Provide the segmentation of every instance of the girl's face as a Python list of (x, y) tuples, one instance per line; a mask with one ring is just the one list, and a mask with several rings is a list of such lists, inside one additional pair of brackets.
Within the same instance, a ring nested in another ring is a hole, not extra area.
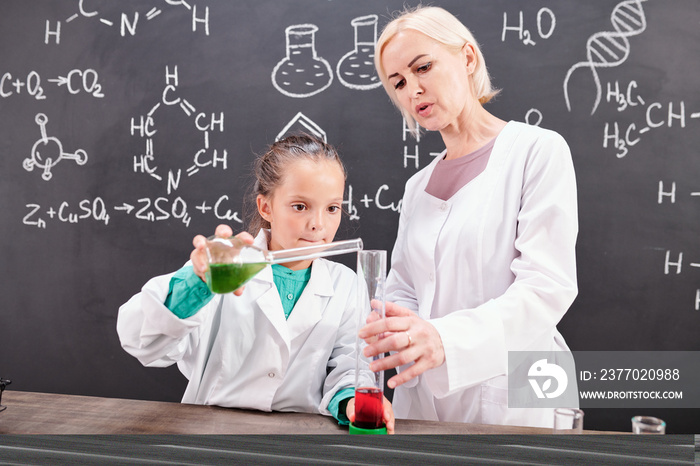
[(455, 125), (458, 130), (460, 120), (467, 116), (471, 104), (475, 103), (471, 87), (471, 78), (476, 62), (475, 51), (470, 44), (465, 45), (461, 51), (455, 52), (442, 44), (419, 32), (408, 29), (398, 33), (385, 46), (382, 57), (382, 64), (400, 105), (406, 111), (424, 128), (435, 131), (443, 131)]
[[(271, 224), (270, 250), (276, 250), (294, 248), (332, 242), (341, 221), (344, 186), (344, 173), (336, 161), (323, 160), (318, 162), (309, 160), (298, 160), (285, 168), (285, 174), (280, 185), (275, 188), (271, 196), (258, 195), (257, 202), (259, 213)], [(304, 261), (300, 263), (286, 263), (289, 268), (296, 270), (308, 267), (311, 261)]]

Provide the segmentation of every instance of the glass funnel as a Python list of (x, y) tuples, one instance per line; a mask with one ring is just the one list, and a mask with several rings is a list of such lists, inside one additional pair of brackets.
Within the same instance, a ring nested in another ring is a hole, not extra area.
[(206, 274), (207, 284), (212, 292), (221, 294), (235, 291), (268, 265), (314, 259), (321, 257), (338, 255), (362, 250), (362, 242), (360, 238), (290, 249), (271, 251), (261, 249), (246, 243), (235, 237), (223, 238), (210, 236), (207, 240), (207, 248), (208, 268)]

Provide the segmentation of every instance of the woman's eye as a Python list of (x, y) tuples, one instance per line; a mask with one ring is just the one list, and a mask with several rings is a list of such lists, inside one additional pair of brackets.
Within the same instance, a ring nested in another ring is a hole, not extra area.
[(395, 90), (397, 90), (403, 88), (405, 84), (405, 80), (398, 80), (394, 85)]
[(419, 73), (423, 73), (427, 71), (431, 68), (432, 64), (433, 63), (429, 62), (427, 63), (422, 65), (417, 68), (417, 72)]

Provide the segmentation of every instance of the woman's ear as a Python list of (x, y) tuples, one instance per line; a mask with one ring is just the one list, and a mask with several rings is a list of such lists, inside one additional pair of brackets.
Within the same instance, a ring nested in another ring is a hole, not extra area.
[(465, 66), (466, 64), (468, 74), (472, 74), (476, 68), (477, 62), (477, 55), (475, 50), (473, 44), (468, 42), (463, 45), (462, 51), (462, 56), (465, 61)]
[(256, 200), (257, 207), (258, 211), (262, 218), (268, 222), (271, 222), (272, 218), (272, 211), (270, 199), (265, 196), (261, 194), (258, 194)]

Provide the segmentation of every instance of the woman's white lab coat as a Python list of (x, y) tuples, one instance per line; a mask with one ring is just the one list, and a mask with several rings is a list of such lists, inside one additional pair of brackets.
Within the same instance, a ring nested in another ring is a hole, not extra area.
[(553, 424), (552, 409), (508, 409), (507, 351), (569, 351), (556, 326), (577, 295), (575, 244), (578, 230), (575, 174), (568, 144), (556, 132), (510, 121), (497, 138), (486, 169), (446, 202), (424, 192), (437, 159), (407, 182), (387, 286), (387, 299), (413, 310), (436, 327), (444, 345), (446, 363), (395, 389), (393, 401), (396, 417), (471, 423), (545, 426)]
[[(189, 380), (182, 402), (262, 410), (311, 412), (329, 414), (327, 407), (332, 396), (340, 389), (355, 386), (355, 347), (359, 321), (356, 291), (356, 274), (344, 265), (318, 258), (312, 264), (311, 277), (287, 321), (278, 291), (274, 284), (271, 268), (267, 267), (246, 284), (243, 296), (217, 295), (196, 314), (188, 319), (180, 319), (164, 306), (172, 274), (153, 278), (134, 296), (119, 309), (117, 328), (123, 348), (146, 366), (162, 367), (177, 363), (180, 370)], [(267, 248), (263, 231), (255, 243), (258, 247)]]

